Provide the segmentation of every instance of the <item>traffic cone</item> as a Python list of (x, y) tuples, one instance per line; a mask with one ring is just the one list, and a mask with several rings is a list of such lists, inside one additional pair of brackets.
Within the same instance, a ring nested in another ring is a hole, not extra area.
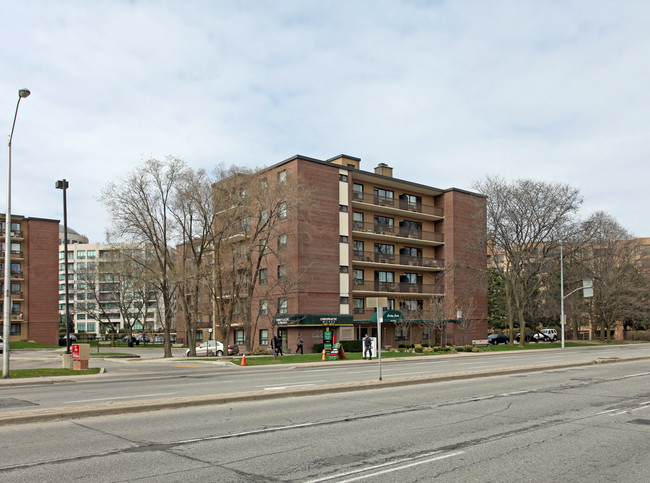
[(244, 353), (242, 357), (240, 365), (242, 366), (246, 366), (245, 353)]

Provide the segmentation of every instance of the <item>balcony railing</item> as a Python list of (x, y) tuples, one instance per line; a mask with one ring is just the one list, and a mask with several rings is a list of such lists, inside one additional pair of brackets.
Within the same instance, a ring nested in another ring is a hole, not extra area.
[(417, 229), (402, 227), (379, 223), (368, 223), (358, 222), (354, 221), (352, 227), (353, 231), (396, 236), (412, 239), (417, 239), (429, 241), (442, 242), (444, 241), (444, 236), (442, 233), (425, 231)]
[(367, 281), (355, 280), (354, 287), (354, 291), (390, 292), (393, 293), (419, 293), (423, 294), (436, 293), (442, 293), (442, 284), (436, 284), (413, 283), (403, 282), (389, 282)]
[(408, 211), (441, 217), (443, 216), (443, 209), (439, 207), (397, 198), (378, 195), (371, 193), (365, 193), (353, 192), (353, 200), (380, 206), (385, 206), (397, 208), (403, 210)]
[(427, 257), (398, 254), (390, 254), (374, 252), (360, 251), (353, 251), (353, 261), (385, 263), (406, 265), (419, 267), (440, 268), (444, 268), (444, 260)]

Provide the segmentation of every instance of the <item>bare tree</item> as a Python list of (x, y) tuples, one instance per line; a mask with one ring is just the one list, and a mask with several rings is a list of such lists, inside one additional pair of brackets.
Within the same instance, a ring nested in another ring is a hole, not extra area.
[(118, 182), (111, 182), (103, 190), (100, 200), (109, 212), (112, 222), (109, 237), (118, 240), (146, 245), (146, 254), (142, 266), (151, 280), (155, 281), (157, 291), (161, 299), (163, 316), (161, 321), (164, 333), (164, 357), (172, 357), (170, 337), (174, 323), (175, 299), (178, 283), (176, 279), (175, 259), (173, 246), (177, 245), (180, 238), (172, 223), (170, 210), (175, 187), (178, 179), (182, 178), (187, 168), (182, 160), (168, 156), (164, 161), (149, 159)]
[(517, 319), (521, 334), (520, 345), (524, 346), (527, 316), (543, 282), (543, 277), (554, 270), (548, 264), (557, 265), (557, 248), (560, 241), (570, 236), (577, 229), (574, 217), (582, 201), (578, 190), (566, 184), (527, 180), (519, 180), (509, 183), (499, 178), (487, 177), (483, 180), (475, 183), (475, 188), (481, 193), (487, 196), (487, 229), (489, 241), (488, 246), (496, 266), (502, 273), (505, 284), (507, 310), (509, 317), (510, 334), (514, 334), (514, 319)]
[(212, 270), (211, 265), (213, 259), (211, 251), (215, 234), (214, 227), (213, 181), (204, 170), (187, 169), (178, 178), (174, 190), (170, 212), (180, 233), (181, 243), (177, 250), (177, 279), (180, 285), (179, 299), (185, 321), (187, 340), (191, 356), (196, 356), (196, 332), (201, 323), (202, 308), (207, 304), (206, 297), (209, 301), (209, 282)]
[(421, 319), (422, 326), (429, 331), (433, 344), (438, 341), (441, 346), (446, 343), (445, 336), (445, 332), (446, 326), (449, 320), (447, 312), (447, 305), (443, 296), (435, 295), (428, 295), (423, 301)]
[(134, 327), (140, 323), (145, 330), (148, 311), (148, 302), (155, 297), (155, 289), (149, 281), (143, 278), (141, 264), (134, 259), (134, 254), (141, 250), (124, 247), (116, 247), (101, 252), (99, 262), (86, 262), (85, 268), (76, 272), (81, 288), (79, 295), (83, 294), (84, 302), (78, 303), (78, 310), (83, 310), (87, 317), (98, 321), (100, 325), (108, 326), (112, 335), (112, 345), (114, 345), (115, 319), (121, 320), (131, 340)]
[(609, 334), (618, 324), (637, 319), (646, 319), (648, 315), (648, 281), (640, 272), (638, 268), (641, 259), (644, 255), (641, 251), (638, 243), (629, 232), (617, 223), (615, 219), (603, 212), (596, 212), (585, 224), (592, 235), (592, 241), (581, 250), (584, 257), (580, 262), (581, 267), (594, 278), (594, 297), (589, 303), (589, 311), (594, 328), (598, 331), (601, 340), (609, 340)]
[(233, 168), (220, 171), (214, 190), (216, 209), (213, 246), (214, 264), (212, 291), (215, 310), (225, 338), (229, 338), (230, 330), (236, 319), (243, 327), (246, 347), (251, 348), (254, 344), (254, 331), (257, 318), (253, 318), (252, 305), (260, 283), (260, 275), (268, 274), (267, 256), (269, 247), (280, 235), (286, 220), (289, 216), (297, 216), (299, 206), (307, 200), (308, 192), (299, 181), (288, 176), (279, 179), (267, 171), (252, 171)]

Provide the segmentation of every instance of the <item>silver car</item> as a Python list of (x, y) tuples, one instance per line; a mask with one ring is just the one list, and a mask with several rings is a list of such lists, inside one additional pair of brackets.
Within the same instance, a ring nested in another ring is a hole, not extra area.
[[(199, 345), (196, 349), (196, 356), (222, 356), (224, 352), (223, 344), (220, 341), (210, 340)], [(190, 355), (190, 351), (189, 347), (186, 351), (185, 355), (188, 356)]]

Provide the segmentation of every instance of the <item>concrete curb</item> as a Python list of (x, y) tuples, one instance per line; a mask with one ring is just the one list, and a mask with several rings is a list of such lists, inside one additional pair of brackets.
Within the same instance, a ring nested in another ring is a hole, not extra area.
[[(650, 359), (650, 355), (627, 358), (602, 358), (564, 363), (543, 364), (515, 367), (499, 370), (459, 372), (440, 375), (414, 376), (405, 378), (386, 380), (356, 381), (357, 382), (283, 389), (275, 391), (256, 391), (236, 393), (225, 395), (211, 395), (150, 399), (133, 401), (115, 401), (69, 408), (62, 407), (16, 411), (0, 413), (0, 426), (38, 422), (54, 421), (119, 414), (127, 412), (132, 413), (145, 412), (157, 410), (234, 403), (246, 401), (257, 401), (293, 397), (350, 392), (354, 391), (398, 387), (410, 385), (469, 379), (550, 370), (563, 369), (603, 363), (625, 362)], [(92, 376), (72, 376), (87, 378)]]

